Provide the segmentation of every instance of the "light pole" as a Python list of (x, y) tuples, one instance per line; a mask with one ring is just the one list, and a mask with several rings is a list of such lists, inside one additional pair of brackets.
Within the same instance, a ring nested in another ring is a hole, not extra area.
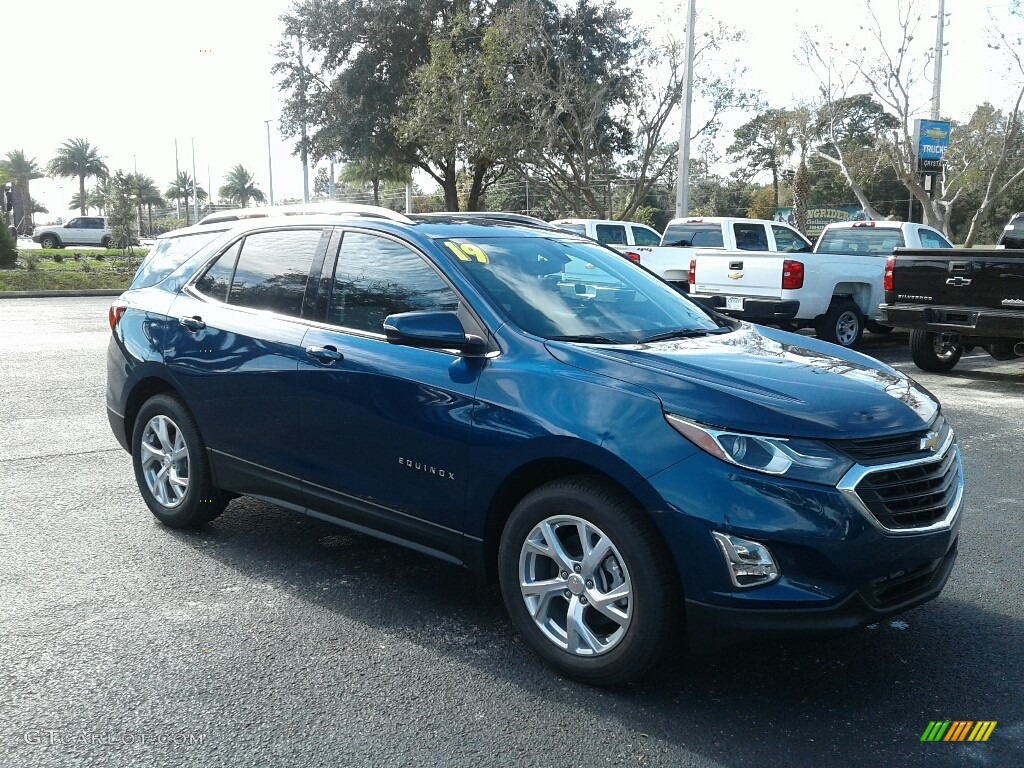
[(266, 125), (267, 139), (268, 170), (269, 188), (269, 193), (270, 205), (274, 205), (273, 179), (272, 170), (270, 126), (271, 120), (270, 119), (264, 121)]
[(192, 179), (193, 185), (192, 190), (194, 218), (196, 224), (199, 220), (199, 208), (197, 191), (195, 154), (194, 141), (194, 137), (191, 138), (192, 148), (192, 162), (193, 172)]
[(686, 28), (686, 64), (684, 90), (681, 106), (682, 110), (678, 162), (676, 217), (680, 218), (688, 215), (689, 201), (690, 140), (694, 50), (695, 0), (688, 0), (688, 10)]

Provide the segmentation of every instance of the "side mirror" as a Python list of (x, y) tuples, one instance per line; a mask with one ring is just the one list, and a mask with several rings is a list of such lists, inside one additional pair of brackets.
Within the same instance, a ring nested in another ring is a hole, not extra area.
[(486, 352), (486, 342), (478, 336), (467, 334), (456, 313), (447, 311), (415, 311), (386, 316), (383, 325), (386, 337), (389, 343), (427, 349), (454, 349), (470, 356), (479, 356)]

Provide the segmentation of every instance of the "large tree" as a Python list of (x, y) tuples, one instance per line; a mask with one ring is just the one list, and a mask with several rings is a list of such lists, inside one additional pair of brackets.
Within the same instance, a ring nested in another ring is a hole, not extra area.
[(48, 164), (47, 170), (53, 176), (79, 179), (79, 208), (82, 215), (87, 213), (85, 184), (88, 177), (106, 178), (109, 173), (106, 163), (96, 147), (92, 146), (85, 138), (67, 139), (59, 148), (53, 160)]
[(151, 235), (153, 230), (152, 221), (152, 207), (163, 203), (164, 199), (152, 178), (144, 174), (138, 173), (132, 173), (127, 175), (125, 180), (127, 192), (136, 208), (138, 230), (142, 231), (142, 208), (146, 207), (148, 211), (148, 231)]
[(224, 183), (219, 190), (220, 196), (236, 203), (241, 207), (247, 207), (250, 201), (261, 203), (266, 202), (266, 196), (256, 185), (253, 175), (240, 164), (236, 164), (224, 178)]
[(380, 193), (381, 185), (388, 182), (411, 183), (411, 169), (407, 166), (403, 166), (387, 161), (369, 161), (365, 162), (353, 161), (346, 164), (341, 172), (340, 179), (347, 184), (355, 186), (361, 186), (370, 185), (372, 192), (372, 201), (374, 205), (380, 205)]
[(6, 159), (0, 161), (0, 166), (13, 188), (13, 216), (14, 224), (20, 234), (25, 235), (31, 234), (33, 227), (30, 182), (36, 179), (43, 178), (44, 174), (34, 158), (28, 158), (23, 150), (13, 150), (6, 153)]
[(779, 207), (779, 180), (794, 150), (792, 115), (790, 111), (781, 109), (769, 109), (757, 115), (734, 131), (734, 140), (727, 150), (730, 154), (733, 161), (739, 163), (741, 173), (750, 176), (766, 171), (771, 174), (774, 208)]

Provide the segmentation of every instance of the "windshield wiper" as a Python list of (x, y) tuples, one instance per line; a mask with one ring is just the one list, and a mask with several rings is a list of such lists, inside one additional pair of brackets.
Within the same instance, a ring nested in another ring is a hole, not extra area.
[(556, 341), (586, 343), (611, 344), (621, 344), (626, 342), (624, 342), (599, 335), (565, 335), (561, 336), (553, 336), (545, 337), (549, 340)]
[(728, 327), (717, 327), (709, 329), (678, 329), (664, 332), (640, 339), (637, 343), (649, 343), (666, 340), (675, 339), (696, 338), (712, 334), (729, 333), (732, 329)]

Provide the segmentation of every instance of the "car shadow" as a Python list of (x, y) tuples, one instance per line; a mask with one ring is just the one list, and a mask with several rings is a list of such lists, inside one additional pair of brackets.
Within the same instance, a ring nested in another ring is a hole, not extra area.
[[(495, 586), (480, 584), (461, 569), (420, 554), (251, 499), (238, 499), (206, 529), (195, 532), (167, 531), (202, 556), (214, 558), (255, 584), (269, 581), (292, 596), (394, 638), (395, 644), (414, 643), (495, 679), (495, 688), (509, 689), (552, 711), (578, 712), (599, 720), (611, 720), (630, 737), (631, 761), (642, 763), (660, 756), (675, 765), (680, 754), (694, 753), (721, 765), (818, 765), (830, 759), (845, 765), (1024, 765), (1024, 698), (1019, 694), (1024, 658), (1024, 622), (947, 596), (876, 626), (833, 638), (778, 642), (752, 637), (749, 643), (694, 657), (681, 652), (642, 684), (609, 689), (593, 688), (561, 678), (536, 659), (515, 633)], [(930, 720), (998, 720), (1000, 724), (986, 744), (921, 744), (920, 737)]]

